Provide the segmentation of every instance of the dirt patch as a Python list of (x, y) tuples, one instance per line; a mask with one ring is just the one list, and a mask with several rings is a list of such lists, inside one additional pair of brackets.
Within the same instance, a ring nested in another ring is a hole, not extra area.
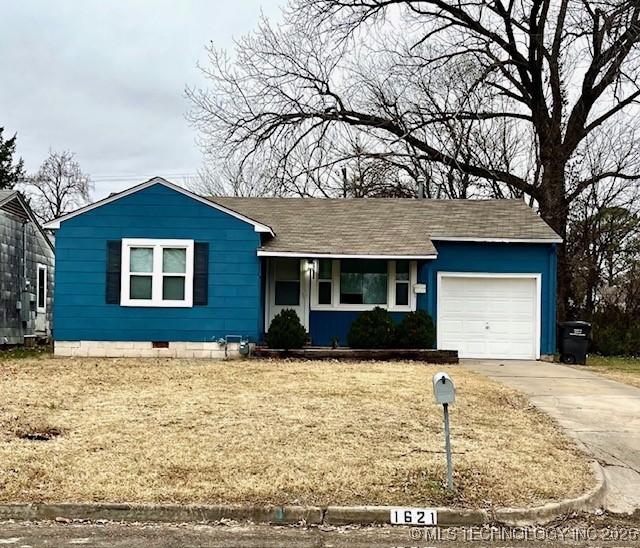
[(3, 431), (9, 442), (11, 438), (17, 438), (21, 440), (36, 441), (49, 441), (63, 435), (63, 429), (49, 423), (42, 413), (36, 413), (28, 409), (26, 413), (22, 415), (10, 416), (5, 416), (3, 421), (4, 425)]
[(39, 426), (29, 426), (17, 428), (14, 432), (15, 436), (21, 439), (32, 441), (48, 441), (61, 435), (62, 435), (62, 430), (58, 428), (46, 425), (41, 425)]

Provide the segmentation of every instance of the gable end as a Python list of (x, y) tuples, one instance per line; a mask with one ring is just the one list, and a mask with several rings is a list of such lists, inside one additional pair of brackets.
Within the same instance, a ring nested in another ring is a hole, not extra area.
[(270, 227), (232, 210), (201, 197), (160, 177), (155, 177), (147, 181), (129, 189), (107, 197), (49, 222), (43, 226), (47, 229), (59, 229), (61, 223), (72, 218), (83, 214), (104, 205), (109, 204), (127, 196), (138, 192), (155, 185), (161, 185), (177, 192), (203, 204), (223, 212), (253, 226), (255, 231), (261, 233), (267, 233), (272, 236), (276, 235)]

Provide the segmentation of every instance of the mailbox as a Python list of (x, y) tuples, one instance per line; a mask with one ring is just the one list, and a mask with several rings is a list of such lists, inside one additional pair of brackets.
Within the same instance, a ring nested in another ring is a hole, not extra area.
[(449, 375), (443, 372), (438, 372), (432, 377), (434, 395), (437, 403), (443, 405), (445, 442), (445, 449), (447, 461), (447, 489), (453, 489), (453, 469), (450, 437), (449, 416), (449, 405), (455, 403), (455, 387), (453, 382)]
[(433, 388), (435, 399), (438, 404), (453, 404), (455, 401), (455, 387), (453, 382), (449, 375), (443, 372), (438, 372), (433, 377)]

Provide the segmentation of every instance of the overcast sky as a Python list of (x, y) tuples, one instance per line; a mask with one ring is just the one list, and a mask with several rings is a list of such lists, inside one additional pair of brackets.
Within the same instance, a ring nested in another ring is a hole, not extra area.
[(271, 19), (278, 19), (285, 0), (18, 0), (0, 2), (0, 125), (5, 127), (5, 137), (18, 132), (18, 154), (23, 157), (28, 171), (35, 171), (45, 158), (49, 149), (74, 151), (82, 167), (95, 180), (95, 199), (161, 174), (181, 184), (183, 176), (196, 173), (201, 164), (201, 154), (194, 142), (195, 133), (183, 116), (190, 106), (184, 96), (185, 85), (202, 85), (204, 81), (195, 64), (206, 59), (204, 48), (211, 40), (216, 47), (231, 48), (233, 39), (255, 28), (261, 12)]

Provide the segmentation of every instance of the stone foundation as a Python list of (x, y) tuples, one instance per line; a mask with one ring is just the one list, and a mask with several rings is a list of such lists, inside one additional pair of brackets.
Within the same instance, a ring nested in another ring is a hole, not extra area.
[(167, 358), (193, 358), (226, 359), (239, 358), (239, 342), (229, 343), (225, 353), (225, 345), (217, 342), (169, 342), (167, 348), (154, 348), (151, 341), (138, 342), (134, 341), (54, 341), (54, 356), (59, 357), (144, 357)]

